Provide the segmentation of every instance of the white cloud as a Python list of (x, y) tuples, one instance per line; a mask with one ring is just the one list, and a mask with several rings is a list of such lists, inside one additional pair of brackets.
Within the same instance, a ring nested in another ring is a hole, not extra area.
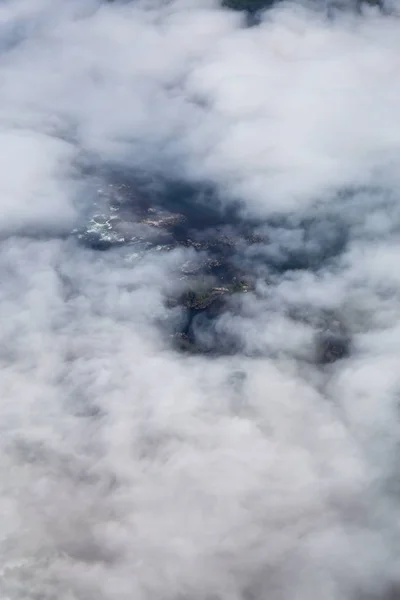
[[(184, 0), (127, 2), (21, 0), (1, 3), (0, 204), (1, 211), (0, 294), (0, 590), (3, 598), (117, 599), (275, 600), (319, 598), (329, 600), (388, 596), (398, 583), (399, 547), (397, 469), (400, 315), (398, 173), (400, 134), (398, 130), (400, 37), (398, 17), (370, 12), (358, 17), (346, 12), (333, 21), (308, 6), (285, 2), (265, 14), (259, 26), (247, 28), (242, 15), (220, 8), (216, 1)], [(166, 296), (183, 287), (179, 266), (194, 255), (184, 247), (167, 253), (130, 246), (99, 253), (85, 248), (65, 234), (92, 213), (98, 186), (118, 196), (118, 177), (111, 167), (134, 180), (139, 171), (213, 185), (226, 205), (239, 198), (243, 217), (253, 217), (260, 242), (237, 242), (235, 265), (257, 276), (255, 290), (232, 300), (229, 311), (199, 331), (214, 343), (229, 340), (240, 350), (231, 356), (186, 355), (173, 351), (163, 325), (181, 317), (165, 307)], [(349, 356), (330, 365), (316, 365), (316, 335), (326, 328), (343, 328), (352, 341)]]

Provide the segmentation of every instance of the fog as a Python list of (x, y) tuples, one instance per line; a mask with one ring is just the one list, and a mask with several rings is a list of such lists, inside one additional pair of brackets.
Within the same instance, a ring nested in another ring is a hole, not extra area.
[(396, 600), (400, 595), (400, 501), (398, 452), (400, 441), (400, 168), (400, 14), (394, 1), (384, 13), (371, 6), (356, 13), (348, 3), (329, 11), (318, 3), (280, 2), (250, 24), (244, 14), (221, 7), (217, 0), (0, 0), (0, 276), (0, 592), (3, 600)]

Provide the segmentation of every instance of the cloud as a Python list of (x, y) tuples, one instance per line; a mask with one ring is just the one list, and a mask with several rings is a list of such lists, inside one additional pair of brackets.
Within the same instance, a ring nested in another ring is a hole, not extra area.
[[(400, 533), (398, 526), (398, 357), (400, 309), (398, 175), (399, 20), (395, 13), (338, 11), (333, 17), (306, 3), (284, 2), (265, 12), (256, 26), (249, 27), (242, 14), (221, 7), (216, 0), (144, 0), (128, 2), (17, 0), (1, 2), (0, 207), (0, 315), (1, 432), (0, 441), (0, 591), (5, 598), (82, 599), (251, 600), (394, 598), (398, 594)], [(190, 290), (195, 304), (185, 308), (181, 296)], [(91, 225), (92, 237), (82, 234)]]

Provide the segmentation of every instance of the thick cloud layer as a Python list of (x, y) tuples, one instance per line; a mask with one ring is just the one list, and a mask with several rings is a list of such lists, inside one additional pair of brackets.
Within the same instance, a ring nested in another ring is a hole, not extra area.
[[(399, 204), (400, 25), (394, 4), (386, 15), (370, 7), (357, 15), (345, 7), (331, 18), (320, 6), (284, 2), (265, 12), (256, 26), (248, 27), (243, 14), (224, 9), (214, 0), (142, 0), (104, 3), (99, 0), (3, 0), (0, 4), (0, 169), (0, 271), (2, 282), (0, 293), (0, 591), (6, 600), (238, 600), (395, 599), (400, 595), (400, 510), (398, 452), (400, 440), (400, 283)], [(193, 299), (190, 307), (180, 297), (200, 282), (213, 290)], [(175, 343), (177, 335), (188, 343), (190, 351)]]

